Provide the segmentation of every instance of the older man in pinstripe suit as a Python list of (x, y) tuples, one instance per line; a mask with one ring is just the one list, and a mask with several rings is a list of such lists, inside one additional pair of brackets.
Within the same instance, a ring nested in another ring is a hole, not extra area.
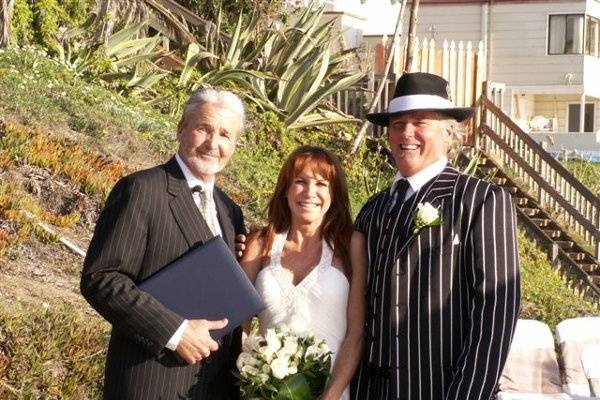
[(198, 399), (205, 400), (239, 398), (239, 391), (231, 374), (239, 349), (239, 332), (226, 336), (219, 344), (210, 337), (210, 330), (223, 328), (228, 321), (186, 320), (163, 306), (148, 294), (138, 289), (137, 284), (186, 252), (193, 246), (221, 234), (233, 251), (235, 236), (245, 231), (241, 209), (223, 192), (214, 185), (216, 176), (227, 164), (234, 150), (244, 122), (244, 107), (239, 98), (230, 92), (206, 89), (193, 94), (187, 102), (177, 133), (179, 148), (177, 154), (165, 164), (129, 175), (118, 182), (111, 193), (100, 216), (85, 260), (80, 289), (88, 301), (113, 327), (106, 361), (104, 391), (104, 399)]
[[(385, 113), (370, 114), (366, 117), (373, 123), (388, 127), (389, 143), (398, 173), (391, 187), (373, 196), (357, 216), (356, 229), (365, 235), (369, 262), (367, 296), (366, 346), (363, 361), (353, 383), (353, 400), (401, 399), (406, 400), (475, 400), (492, 398), (509, 349), (519, 309), (520, 290), (515, 211), (511, 197), (504, 189), (461, 173), (448, 164), (447, 154), (458, 137), (458, 123), (472, 115), (473, 109), (454, 107), (449, 98), (448, 83), (439, 76), (423, 73), (407, 73), (398, 80), (394, 97)], [(429, 215), (421, 214), (420, 209), (429, 209)]]

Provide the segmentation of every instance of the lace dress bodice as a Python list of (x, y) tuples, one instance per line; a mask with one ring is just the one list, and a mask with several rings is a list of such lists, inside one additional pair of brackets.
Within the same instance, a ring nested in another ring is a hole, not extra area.
[[(324, 339), (332, 352), (332, 366), (346, 333), (346, 321), (349, 286), (348, 280), (341, 270), (332, 266), (333, 250), (323, 239), (321, 256), (318, 265), (313, 268), (305, 278), (296, 285), (293, 284), (292, 277), (281, 265), (281, 256), (287, 236), (286, 232), (276, 235), (272, 248), (270, 262), (258, 273), (255, 285), (264, 302), (266, 308), (259, 316), (259, 325), (262, 333), (272, 327), (285, 325), (294, 330), (302, 332), (309, 332), (319, 339)], [(347, 389), (342, 399), (349, 398)]]

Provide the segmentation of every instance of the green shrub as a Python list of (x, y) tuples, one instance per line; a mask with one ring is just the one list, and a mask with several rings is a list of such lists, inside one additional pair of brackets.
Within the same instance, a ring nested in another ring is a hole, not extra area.
[(12, 33), (14, 42), (20, 44), (30, 44), (33, 38), (33, 29), (32, 25), (33, 21), (33, 13), (27, 1), (28, 0), (16, 0), (14, 8), (14, 12), (12, 22)]
[(600, 195), (600, 163), (574, 160), (563, 162), (563, 165), (578, 179), (595, 194)]
[(60, 130), (67, 128), (86, 134), (99, 141), (109, 133), (120, 135), (134, 135), (148, 140), (160, 152), (170, 151), (174, 145), (174, 137), (175, 119), (160, 113), (138, 99), (122, 97), (109, 90), (98, 85), (94, 85), (74, 75), (72, 71), (47, 58), (47, 51), (36, 47), (26, 47), (4, 50), (0, 50), (0, 112), (10, 115), (22, 122), (42, 125), (46, 128)]
[(582, 299), (566, 286), (559, 274), (551, 267), (545, 254), (535, 246), (533, 242), (526, 236), (524, 232), (520, 231), (518, 236), (521, 271), (522, 293), (522, 302), (520, 318), (535, 319), (546, 322), (553, 330), (557, 323), (564, 319), (587, 315), (598, 315), (598, 309), (588, 302)]
[(100, 398), (103, 368), (108, 336), (108, 324), (98, 319), (85, 315), (75, 305), (51, 305), (44, 303), (30, 305), (14, 309), (0, 303), (0, 398), (8, 400), (15, 399), (79, 399)]
[(58, 44), (56, 37), (58, 33), (60, 22), (65, 20), (66, 15), (63, 8), (59, 6), (57, 0), (35, 0), (32, 5), (32, 9), (34, 17), (34, 21), (33, 21), (35, 30), (34, 34), (34, 38), (37, 43), (52, 51), (56, 50)]
[(16, 0), (13, 18), (11, 22), (12, 28), (13, 39), (16, 44), (21, 46), (35, 43), (43, 46), (52, 53), (57, 49), (57, 36), (61, 28), (66, 29), (78, 27), (82, 25), (88, 16), (92, 0)]

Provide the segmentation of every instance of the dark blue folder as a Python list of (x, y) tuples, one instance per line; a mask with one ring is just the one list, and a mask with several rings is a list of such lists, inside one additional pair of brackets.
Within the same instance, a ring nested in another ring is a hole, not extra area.
[(192, 249), (141, 283), (139, 287), (154, 297), (166, 307), (187, 319), (199, 319), (218, 320), (226, 317), (230, 323), (223, 329), (211, 331), (211, 336), (217, 339), (229, 333), (246, 320), (260, 312), (264, 307), (260, 297), (223, 239), (218, 235), (203, 244)]

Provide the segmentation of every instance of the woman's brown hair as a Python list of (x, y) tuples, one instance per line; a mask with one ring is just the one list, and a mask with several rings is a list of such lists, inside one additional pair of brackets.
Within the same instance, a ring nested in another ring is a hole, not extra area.
[(269, 224), (262, 231), (260, 235), (264, 239), (263, 258), (269, 257), (275, 234), (289, 230), (291, 225), (291, 213), (287, 199), (287, 192), (294, 179), (307, 167), (319, 174), (329, 181), (331, 204), (324, 217), (322, 224), (322, 235), (325, 240), (342, 260), (345, 273), (349, 278), (351, 274), (349, 250), (350, 241), (353, 230), (346, 179), (340, 163), (336, 156), (324, 149), (316, 146), (305, 145), (298, 148), (289, 155), (280, 171), (275, 189), (267, 207)]

